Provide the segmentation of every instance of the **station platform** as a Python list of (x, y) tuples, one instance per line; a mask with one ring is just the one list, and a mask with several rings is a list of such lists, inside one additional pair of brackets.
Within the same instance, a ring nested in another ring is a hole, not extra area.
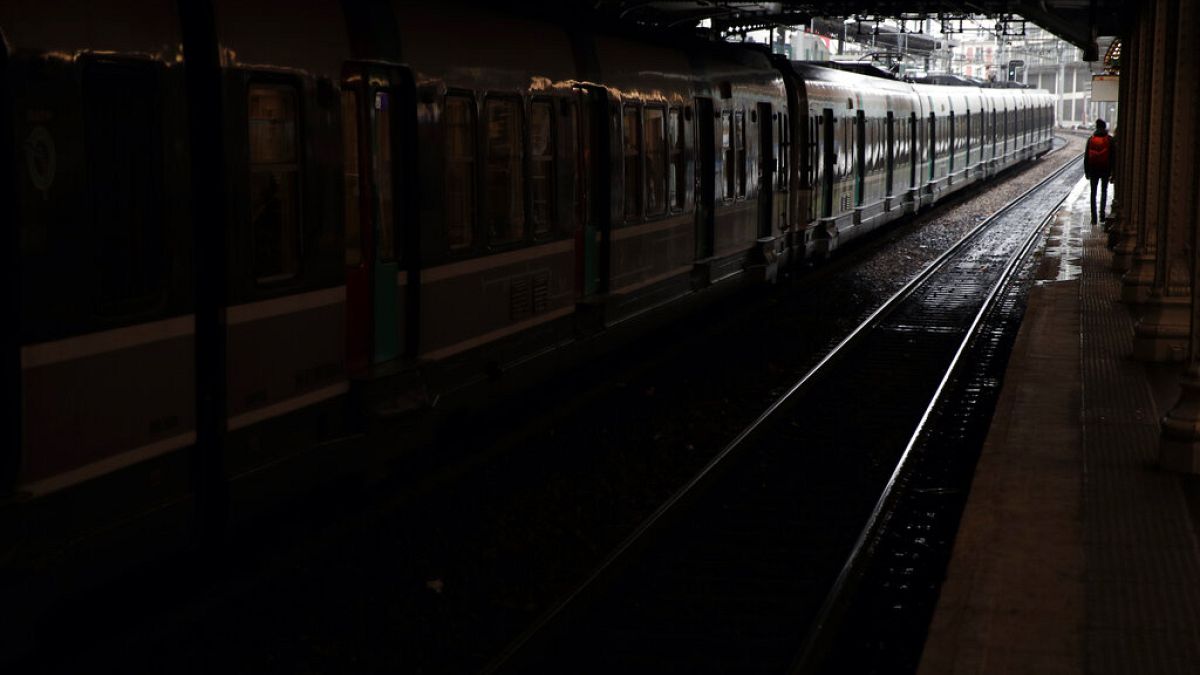
[(1129, 306), (1120, 302), (1121, 276), (1113, 270), (1102, 227), (1091, 225), (1085, 181), (1069, 195), (1055, 225), (1062, 235), (1048, 247), (1007, 371), (991, 430), (980, 458), (946, 578), (923, 653), (919, 673), (1200, 673), (1200, 548), (1197, 544), (1197, 519), (1200, 515), (1200, 480), (1158, 468), (1159, 418), (1176, 402), (1181, 366), (1143, 364), (1132, 359), (1133, 318)]

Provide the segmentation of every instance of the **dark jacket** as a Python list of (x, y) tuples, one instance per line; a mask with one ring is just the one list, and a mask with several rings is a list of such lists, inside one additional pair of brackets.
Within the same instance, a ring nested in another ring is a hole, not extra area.
[(1089, 178), (1107, 178), (1111, 176), (1112, 168), (1115, 164), (1115, 144), (1112, 137), (1104, 130), (1097, 130), (1088, 140), (1085, 153), (1084, 166), (1085, 175)]

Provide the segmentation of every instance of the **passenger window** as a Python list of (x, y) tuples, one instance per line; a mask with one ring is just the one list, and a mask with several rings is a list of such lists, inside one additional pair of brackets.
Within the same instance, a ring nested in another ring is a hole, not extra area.
[(667, 165), (666, 159), (664, 113), (663, 109), (649, 106), (645, 111), (644, 123), (646, 166), (646, 215), (660, 215), (666, 211), (666, 182)]
[(472, 244), (475, 221), (475, 163), (476, 141), (475, 109), (473, 99), (464, 95), (446, 95), (444, 121), (446, 150), (445, 154), (446, 162), (445, 210), (447, 245), (452, 250), (467, 248)]
[(790, 130), (788, 126), (787, 114), (779, 113), (778, 120), (778, 134), (780, 150), (779, 153), (779, 164), (776, 179), (777, 189), (782, 190), (786, 190), (788, 186), (788, 170), (790, 155)]
[(298, 154), (298, 95), (294, 85), (251, 84), (248, 93), (248, 123), (250, 154), (250, 217), (253, 246), (252, 270), (257, 282), (266, 284), (288, 279), (298, 275), (300, 256), (300, 170)]
[(736, 158), (737, 184), (737, 197), (742, 198), (746, 197), (747, 167), (746, 135), (745, 113), (742, 109), (735, 112), (735, 134), (734, 138)]
[(626, 219), (635, 219), (640, 217), (641, 213), (641, 138), (640, 117), (638, 108), (633, 105), (626, 105), (623, 112), (624, 146), (624, 212)]
[(84, 80), (86, 150), (91, 191), (94, 240), (98, 275), (96, 279), (97, 312), (108, 315), (144, 311), (161, 300), (166, 289), (169, 262), (161, 202), (161, 128), (159, 115), (157, 71), (152, 64), (94, 62), (86, 66)]
[(358, 93), (353, 90), (344, 90), (341, 95), (343, 159), (345, 250), (345, 261), (347, 265), (359, 265), (362, 261), (361, 232), (361, 207), (358, 122)]
[(484, 217), (492, 244), (501, 244), (516, 241), (525, 237), (522, 129), (520, 104), (518, 100), (503, 98), (488, 98), (485, 105), (486, 140), (485, 203)]
[(555, 146), (554, 139), (553, 108), (551, 101), (539, 100), (532, 103), (530, 116), (531, 190), (531, 213), (535, 235), (545, 235), (551, 231), (554, 209), (553, 187)]
[(683, 126), (683, 117), (679, 108), (671, 108), (668, 113), (669, 174), (668, 183), (670, 208), (674, 211), (681, 211), (685, 209), (686, 193), (686, 157), (685, 134)]
[(725, 190), (724, 198), (731, 201), (734, 197), (735, 191), (735, 157), (733, 144), (732, 117), (732, 111), (723, 111), (721, 121), (723, 162)]
[(570, 215), (570, 220), (564, 217), (564, 225), (569, 222), (572, 227), (582, 223), (586, 207), (583, 187), (586, 168), (580, 166), (578, 161), (579, 153), (578, 145), (579, 141), (578, 113), (576, 104), (572, 101), (568, 101), (564, 109), (564, 131), (559, 137), (562, 141), (559, 155), (562, 169), (565, 173), (564, 177), (565, 199), (561, 205)]

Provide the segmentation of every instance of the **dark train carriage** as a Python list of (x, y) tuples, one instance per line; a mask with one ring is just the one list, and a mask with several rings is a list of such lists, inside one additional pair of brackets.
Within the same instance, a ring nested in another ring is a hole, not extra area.
[[(775, 176), (784, 153), (780, 143), (790, 142), (787, 133), (779, 130), (780, 117), (791, 119), (782, 74), (773, 65), (767, 53), (724, 46), (715, 48), (690, 51), (702, 89), (697, 90), (698, 187), (700, 206), (697, 210), (697, 282), (702, 285), (733, 276), (746, 269), (762, 269), (762, 275), (772, 279), (786, 240), (787, 199), (777, 193), (780, 182)], [(706, 144), (712, 139), (712, 162), (706, 161), (710, 154)], [(707, 176), (712, 176), (712, 191), (708, 190)]]
[(796, 95), (798, 113), (792, 130), (801, 140), (802, 151), (794, 152), (796, 180), (803, 195), (796, 203), (805, 236), (795, 238), (801, 256), (826, 255), (842, 244), (916, 208), (918, 177), (915, 167), (922, 143), (915, 120), (920, 106), (910, 87), (903, 83), (798, 62), (781, 64)]
[[(417, 374), (443, 392), (484, 376), (486, 365), (513, 362), (570, 337), (576, 300), (593, 283), (582, 274), (590, 250), (581, 236), (587, 214), (584, 178), (584, 116), (587, 93), (576, 80), (572, 46), (562, 28), (475, 8), (414, 6), (398, 1), (395, 49), (405, 68), (393, 67), (393, 77), (411, 78), (411, 94), (379, 88), (374, 79), (358, 100), (371, 108), (386, 104), (393, 112), (395, 129), (411, 126), (412, 144), (394, 146), (392, 161), (410, 170), (391, 169), (397, 195), (386, 200), (394, 214), (387, 227), (371, 226), (385, 200), (364, 201), (357, 216), (363, 223), (362, 248), (349, 247), (350, 359), (354, 374), (381, 383), (398, 378), (410, 384), (372, 388), (387, 393), (373, 404), (393, 409), (420, 404), (409, 376)], [(359, 160), (361, 176), (377, 174), (380, 158)], [(367, 135), (359, 154), (378, 153), (378, 141)], [(364, 192), (381, 178), (363, 179)], [(371, 272), (355, 271), (361, 257)]]
[[(605, 321), (617, 321), (647, 307), (691, 291), (691, 273), (699, 249), (711, 245), (711, 233), (698, 226), (694, 180), (696, 168), (697, 124), (694, 96), (698, 85), (685, 53), (670, 47), (649, 45), (617, 36), (594, 36), (595, 72), (580, 73), (584, 78), (604, 85), (590, 98), (595, 119), (609, 119), (607, 147), (601, 149), (599, 176), (611, 176), (611, 195), (598, 214), (601, 220), (594, 245), (585, 255), (595, 257), (598, 276), (585, 301), (604, 304)], [(708, 200), (703, 208), (712, 209)]]
[(5, 202), (19, 246), (19, 293), (9, 329), (19, 340), (18, 406), (19, 445), (7, 446), (16, 455), (5, 462), (10, 474), (0, 492), (16, 492), (20, 499), (58, 497), (74, 487), (137, 463), (144, 469), (110, 492), (117, 497), (102, 510), (83, 508), (28, 534), (35, 538), (58, 528), (84, 528), (96, 517), (117, 518), (179, 498), (189, 488), (182, 451), (195, 441), (194, 354), (188, 123), (179, 19), (173, 3), (134, 2), (101, 10), (85, 2), (51, 8), (25, 1), (0, 7), (0, 25), (9, 54), (4, 69), (5, 134), (15, 141), (7, 173), (15, 203)]
[[(220, 50), (220, 137), (225, 140), (220, 164), (212, 169), (224, 178), (226, 275), (223, 292), (226, 369), (226, 427), (232, 441), (226, 457), (227, 470), (236, 475), (295, 450), (294, 444), (339, 416), (339, 399), (348, 389), (345, 367), (346, 292), (344, 270), (342, 146), (343, 110), (340, 92), (351, 52), (343, 11), (337, 2), (308, 2), (298, 8), (284, 1), (247, 3), (221, 0), (214, 2), (216, 37)], [(314, 414), (314, 405), (328, 409), (323, 415)]]

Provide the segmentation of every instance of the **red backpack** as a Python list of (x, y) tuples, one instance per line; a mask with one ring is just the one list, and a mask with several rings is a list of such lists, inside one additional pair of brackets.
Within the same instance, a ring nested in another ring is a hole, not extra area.
[(1086, 151), (1088, 167), (1093, 171), (1101, 173), (1106, 173), (1109, 169), (1109, 162), (1111, 139), (1108, 135), (1099, 136), (1093, 135), (1088, 139)]

